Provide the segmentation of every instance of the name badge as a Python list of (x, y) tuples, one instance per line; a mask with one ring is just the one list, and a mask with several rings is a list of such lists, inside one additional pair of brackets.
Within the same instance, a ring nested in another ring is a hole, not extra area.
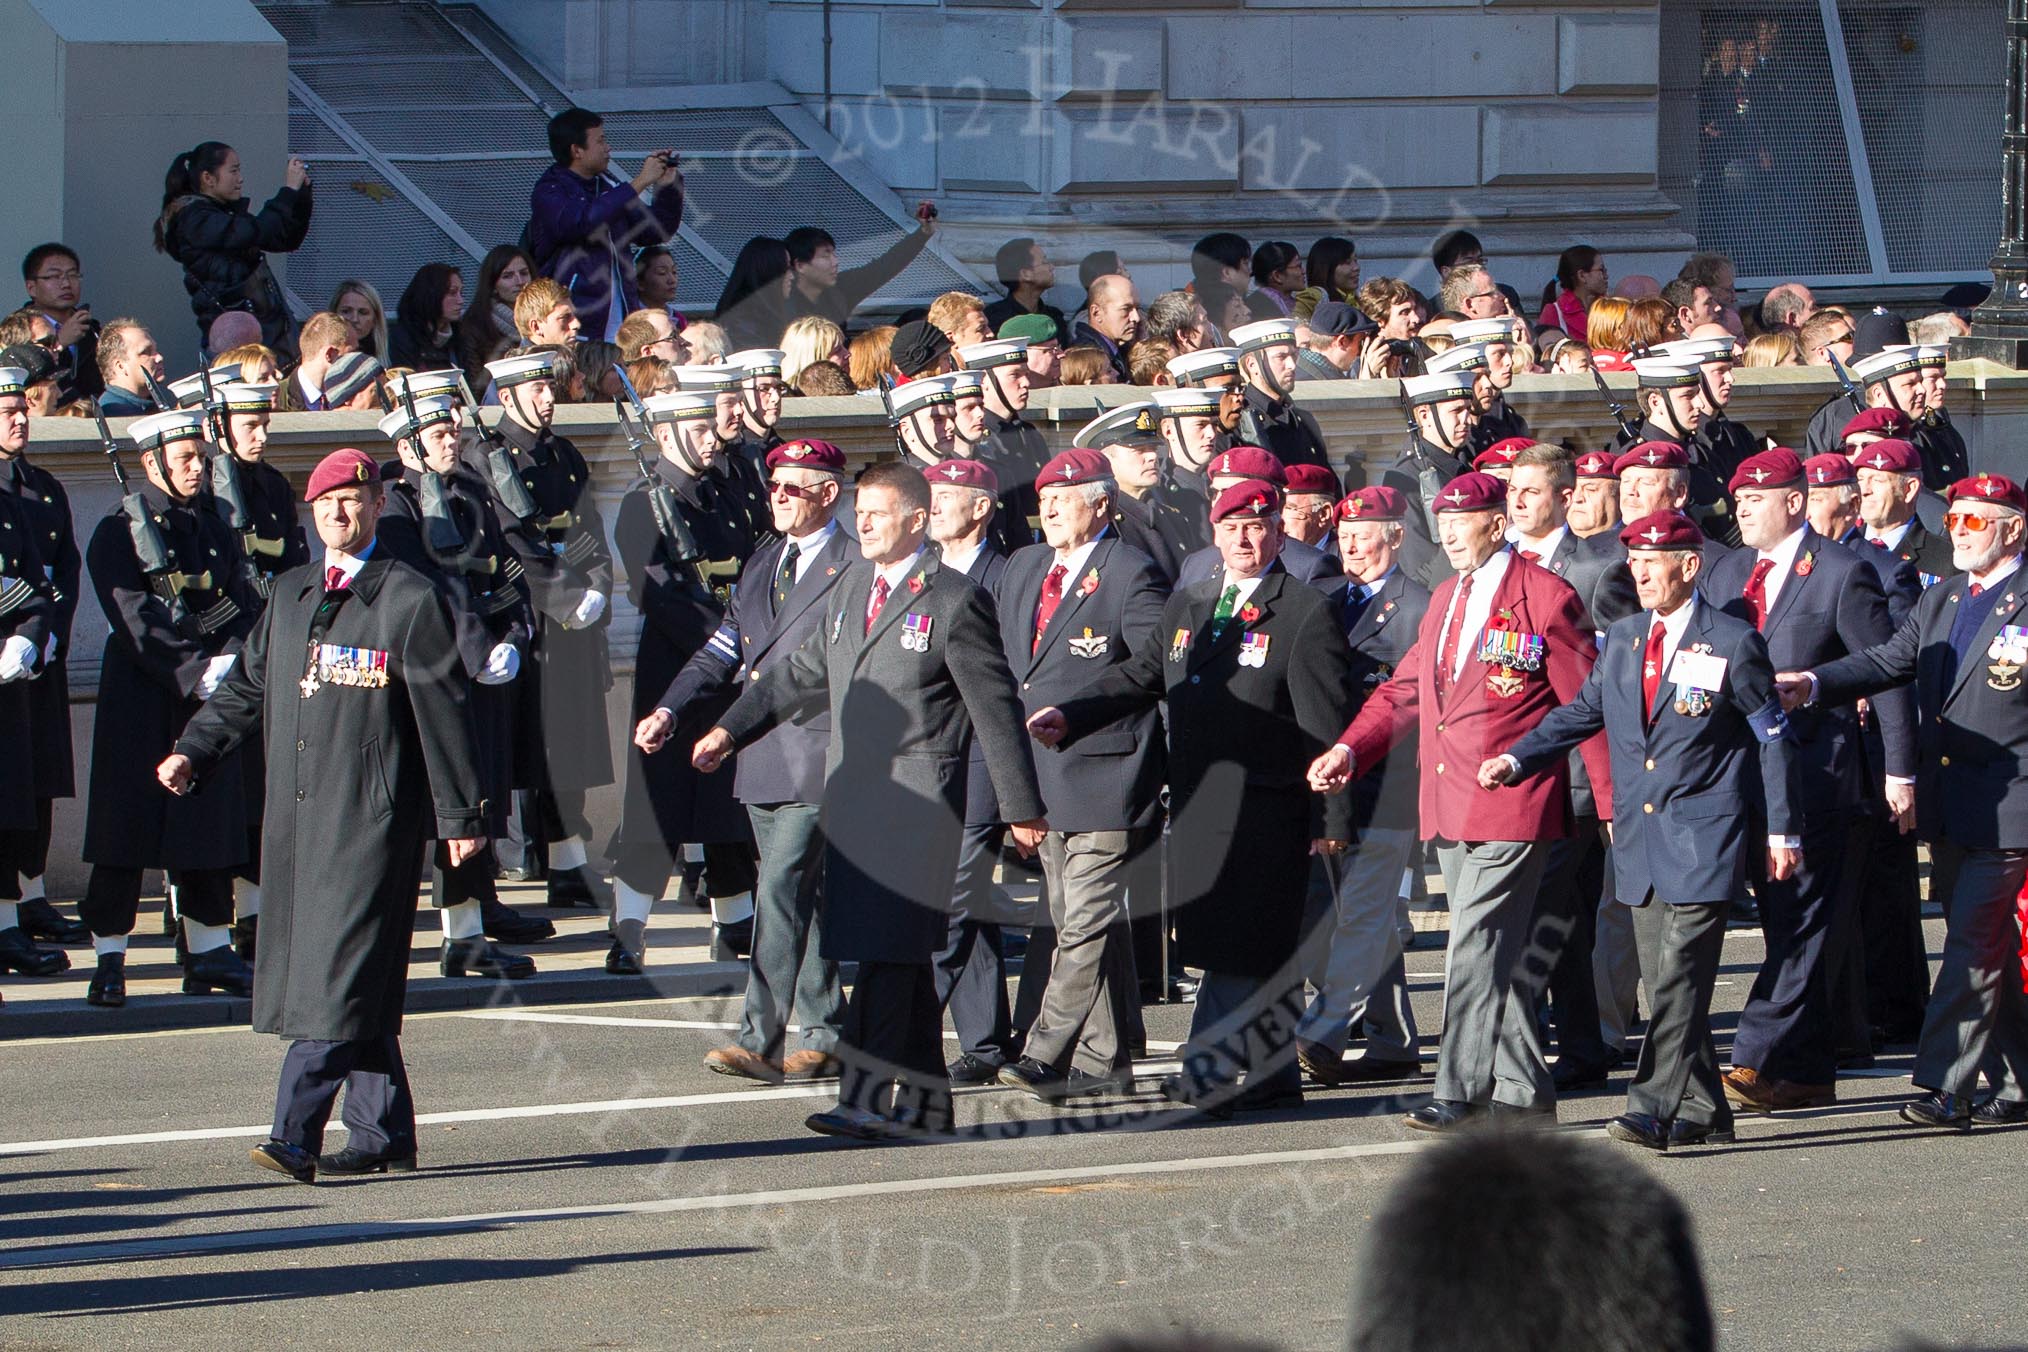
[(911, 613), (904, 616), (900, 628), (900, 642), (903, 649), (919, 653), (929, 652), (932, 618), (926, 615)]
[(1242, 635), (1238, 658), (1239, 665), (1246, 667), (1263, 668), (1270, 645), (1270, 636), (1264, 633), (1249, 632)]
[(1712, 692), (1722, 689), (1728, 664), (1727, 660), (1710, 653), (1702, 653), (1679, 649), (1675, 655), (1666, 679), (1677, 686)]

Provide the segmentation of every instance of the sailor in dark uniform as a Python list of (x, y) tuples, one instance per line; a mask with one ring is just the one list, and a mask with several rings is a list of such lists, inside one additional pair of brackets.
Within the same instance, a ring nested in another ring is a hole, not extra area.
[[(1247, 386), (1241, 374), (1239, 349), (1234, 347), (1200, 349), (1171, 359), (1165, 367), (1176, 387), (1214, 391), (1218, 396), (1215, 412), (1216, 435), (1213, 453), (1224, 450), (1235, 444), (1249, 444), (1240, 429), (1247, 407), (1246, 394)], [(1207, 523), (1206, 540), (1210, 537)]]
[(1475, 449), (1482, 450), (1504, 440), (1531, 436), (1527, 420), (1507, 402), (1506, 391), (1511, 387), (1514, 374), (1512, 346), (1514, 321), (1509, 317), (1455, 322), (1450, 330), (1454, 350), (1460, 346), (1483, 347), (1483, 359), (1469, 367), (1481, 375), (1485, 384), (1479, 389), (1479, 417), (1472, 436)]
[(1968, 454), (1964, 439), (1952, 421), (1945, 404), (1947, 390), (1946, 373), (1947, 348), (1940, 345), (1921, 345), (1916, 347), (1924, 388), (1924, 410), (1917, 424), (1918, 437), (1914, 438), (1923, 454), (1925, 464), (1935, 466), (1935, 474), (1947, 482), (1970, 474)]
[(709, 394), (714, 400), (713, 433), (718, 443), (709, 467), (720, 509), (738, 515), (739, 534), (748, 542), (738, 561), (742, 565), (748, 553), (773, 534), (766, 485), (760, 462), (747, 453), (746, 372), (729, 364), (673, 367), (670, 372), (676, 392)]
[(1246, 383), (1238, 430), (1239, 442), (1269, 449), (1285, 465), (1308, 463), (1329, 466), (1328, 446), (1314, 416), (1293, 402), (1297, 353), (1293, 320), (1273, 319), (1235, 327), (1230, 337), (1240, 350), (1239, 370)]
[(1447, 482), (1468, 471), (1476, 412), (1473, 377), (1468, 372), (1450, 371), (1403, 378), (1402, 389), (1413, 423), (1409, 453), (1381, 468), (1376, 481), (1397, 491), (1410, 501), (1399, 567), (1426, 587), (1433, 588), (1452, 574), (1438, 545), (1434, 518), (1437, 494)]
[(919, 470), (925, 470), (955, 455), (957, 446), (954, 427), (956, 392), (949, 382), (937, 377), (922, 377), (893, 388), (887, 395), (888, 410), (898, 446)]
[(1039, 504), (1032, 482), (1050, 453), (1044, 434), (1021, 416), (1030, 400), (1029, 343), (1026, 339), (1004, 339), (958, 347), (954, 352), (966, 371), (980, 373), (986, 418), (985, 439), (970, 453), (993, 467), (1004, 491), (991, 526), (996, 543), (1007, 555), (1039, 538)]
[(723, 365), (742, 371), (742, 439), (737, 449), (765, 475), (765, 460), (768, 452), (783, 443), (779, 425), (786, 389), (782, 374), (786, 354), (778, 349), (745, 349), (727, 355)]
[[(1746, 426), (1732, 420), (1726, 412), (1732, 399), (1736, 341), (1730, 335), (1688, 339), (1661, 344), (1652, 349), (1653, 355), (1698, 367), (1707, 410), (1687, 448), (1693, 465), (1703, 465), (1719, 483), (1728, 482), (1741, 461), (1763, 448), (1760, 441)], [(1725, 524), (1728, 533), (1721, 543), (1736, 544), (1736, 526), (1731, 522), (1729, 500)]]
[(1230, 444), (1219, 427), (1219, 411), (1227, 395), (1213, 389), (1183, 387), (1156, 390), (1154, 400), (1168, 451), (1162, 489), (1187, 516), (1192, 528), (1192, 553), (1211, 540), (1209, 513), (1212, 497), (1209, 481), (1209, 465)]
[(1684, 357), (1636, 358), (1633, 363), (1644, 420), (1630, 440), (1624, 431), (1612, 443), (1619, 452), (1652, 442), (1667, 442), (1683, 448), (1689, 472), (1689, 495), (1684, 511), (1696, 521), (1708, 540), (1730, 548), (1739, 539), (1726, 479), (1716, 474), (1708, 461), (1701, 461), (1694, 443), (1709, 409), (1705, 378), (1698, 364)]
[(1119, 491), (1114, 502), (1113, 528), (1123, 541), (1150, 558), (1166, 586), (1173, 586), (1184, 556), (1200, 546), (1200, 531), (1193, 514), (1177, 502), (1178, 489), (1164, 481), (1165, 450), (1159, 406), (1151, 401), (1112, 408), (1075, 433), (1073, 445), (1099, 450), (1108, 458)]

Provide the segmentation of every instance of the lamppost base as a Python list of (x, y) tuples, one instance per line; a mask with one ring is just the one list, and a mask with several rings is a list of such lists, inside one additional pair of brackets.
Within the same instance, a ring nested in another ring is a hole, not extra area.
[(1950, 345), (1949, 358), (1954, 361), (1984, 359), (2018, 370), (2028, 370), (2028, 326), (1975, 324), (1973, 335), (1952, 338)]

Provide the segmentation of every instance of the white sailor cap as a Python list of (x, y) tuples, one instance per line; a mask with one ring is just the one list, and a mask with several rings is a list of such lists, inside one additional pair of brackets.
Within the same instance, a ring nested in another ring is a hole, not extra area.
[(1637, 377), (1637, 385), (1642, 388), (1669, 388), (1700, 385), (1702, 379), (1696, 364), (1685, 364), (1685, 359), (1670, 357), (1635, 358), (1630, 363)]
[(1513, 320), (1509, 317), (1455, 321), (1448, 330), (1454, 343), (1510, 343), (1513, 339)]
[(756, 348), (729, 353), (724, 359), (724, 365), (742, 371), (746, 379), (764, 376), (777, 376), (781, 374), (786, 358), (784, 350)]
[(949, 382), (956, 396), (961, 398), (972, 397), (983, 397), (983, 390), (986, 375), (980, 370), (966, 369), (945, 374), (936, 378)]
[(1025, 364), (1030, 341), (1023, 338), (1002, 339), (967, 345), (955, 349), (955, 354), (964, 367), (971, 370), (984, 370), (1000, 366)]
[(725, 364), (712, 365), (688, 365), (671, 367), (668, 374), (679, 390), (686, 393), (702, 393), (719, 394), (737, 392), (748, 376), (743, 368)]
[(1924, 367), (1944, 367), (1947, 363), (1949, 350), (1947, 345), (1926, 345), (1918, 345), (1917, 353), (1920, 364)]
[(956, 389), (947, 379), (938, 377), (921, 377), (894, 387), (889, 391), (888, 400), (893, 416), (898, 418), (914, 414), (938, 403), (948, 404), (955, 402)]
[(1202, 349), (1176, 356), (1165, 363), (1165, 369), (1179, 386), (1197, 385), (1206, 379), (1224, 376), (1238, 377), (1238, 348), (1219, 347)]
[(213, 387), (217, 396), (227, 413), (260, 413), (272, 411), (277, 388), (276, 384), (258, 384), (235, 382)]
[(559, 378), (557, 353), (538, 352), (509, 357), (486, 363), (485, 368), (492, 377), (497, 388), (504, 390), (517, 385), (539, 381), (553, 381)]
[(1206, 398), (1206, 416), (1216, 408), (1217, 392), (1197, 390), (1178, 391), (1166, 389), (1157, 392), (1154, 401), (1140, 401), (1109, 409), (1080, 429), (1073, 438), (1073, 446), (1095, 449), (1116, 445), (1144, 448), (1160, 447), (1161, 442), (1159, 419), (1168, 415), (1159, 408), (1163, 395), (1189, 394)]
[(411, 418), (411, 403), (403, 400), (402, 405), (379, 420), (377, 426), (381, 433), (391, 441), (398, 441), (408, 438), (433, 425), (455, 422), (460, 401), (440, 396), (413, 398)]
[(0, 366), (0, 396), (25, 394), (30, 384), (29, 373), (26, 369), (12, 366)]
[(1733, 361), (1737, 344), (1730, 336), (1721, 338), (1681, 339), (1657, 345), (1650, 350), (1656, 355), (1676, 362), (1701, 365), (1721, 361)]
[(1225, 392), (1212, 389), (1186, 386), (1156, 389), (1153, 393), (1154, 405), (1160, 417), (1167, 421), (1183, 417), (1214, 417), (1218, 411)]
[(223, 377), (213, 378), (208, 370), (181, 378), (169, 383), (168, 388), (175, 399), (177, 408), (191, 408), (201, 406), (205, 399), (205, 381), (211, 377), (216, 384)]
[(1475, 380), (1467, 371), (1452, 370), (1404, 377), (1402, 382), (1404, 394), (1412, 405), (1428, 405), (1469, 398), (1473, 395)]
[(1256, 351), (1272, 346), (1295, 343), (1296, 323), (1289, 319), (1268, 319), (1234, 328), (1228, 336), (1242, 352)]
[(673, 423), (715, 417), (716, 396), (710, 393), (684, 391), (663, 393), (647, 397), (641, 402), (649, 423)]
[(1863, 384), (1879, 383), (1895, 375), (1919, 369), (1922, 363), (1917, 350), (1913, 345), (1889, 348), (1850, 363), (1850, 373)]
[(127, 427), (128, 435), (140, 450), (156, 449), (178, 440), (201, 440), (204, 435), (204, 417), (198, 413), (179, 410), (171, 410), (137, 418)]
[(443, 398), (463, 401), (460, 386), (462, 373), (454, 368), (392, 375), (388, 381), (389, 398), (398, 402), (406, 395), (419, 400), (427, 398)]
[(1434, 373), (1455, 371), (1474, 372), (1485, 369), (1489, 363), (1490, 344), (1483, 342), (1454, 342), (1450, 348), (1427, 359), (1424, 365), (1426, 372)]

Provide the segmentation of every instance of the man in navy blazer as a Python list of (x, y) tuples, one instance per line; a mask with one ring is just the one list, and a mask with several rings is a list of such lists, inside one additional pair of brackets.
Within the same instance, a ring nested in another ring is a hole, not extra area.
[(1643, 610), (1609, 626), (1598, 662), (1578, 695), (1479, 771), (1487, 789), (1551, 769), (1586, 738), (1605, 730), (1613, 766), (1617, 899), (1635, 908), (1641, 967), (1652, 1011), (1625, 1113), (1607, 1126), (1613, 1137), (1652, 1149), (1732, 1139), (1732, 1116), (1720, 1083), (1709, 1018), (1730, 901), (1743, 891), (1750, 867), (1778, 879), (1794, 872), (1800, 817), (1796, 765), (1765, 644), (1752, 625), (1722, 612), (1696, 593), (1703, 534), (1687, 515), (1671, 509), (1641, 518), (1620, 531)]
[[(735, 762), (734, 795), (746, 806), (759, 854), (753, 946), (740, 1028), (734, 1042), (706, 1053), (705, 1065), (714, 1071), (766, 1081), (813, 1076), (831, 1071), (844, 1003), (837, 964), (821, 956), (823, 838), (819, 820), (830, 728), (825, 716), (804, 724), (783, 722), (740, 752)], [(654, 752), (687, 717), (716, 715), (726, 700), (800, 646), (825, 617), (824, 599), (859, 551), (835, 520), (845, 463), (842, 451), (826, 441), (800, 440), (777, 445), (767, 456), (772, 524), (780, 538), (758, 550), (743, 567), (724, 620), (712, 638), (681, 668), (654, 710), (637, 725), (634, 741), (646, 752)], [(786, 1045), (791, 1014), (801, 1027), (793, 1051)]]
[[(1932, 895), (1943, 899), (1947, 928), (1942, 964), (1927, 1008), (1912, 1079), (1930, 1094), (1901, 1109), (1909, 1122), (1966, 1131), (1977, 1121), (1999, 1124), (2028, 1120), (2028, 1008), (2018, 964), (2020, 932), (2014, 909), (2028, 869), (2028, 687), (2028, 624), (2021, 566), (2028, 495), (2002, 475), (1980, 474), (1951, 488), (1948, 519), (1955, 565), (1964, 571), (1928, 589), (1908, 622), (1885, 643), (1810, 669), (1784, 668), (1779, 680), (1785, 701), (1801, 711), (1911, 683), (1925, 737), (1914, 790), (1919, 834), (1933, 846)], [(1975, 1106), (1973, 1099), (1982, 1072), (1997, 1092)]]
[[(1801, 711), (1791, 720), (1803, 789), (1802, 862), (1791, 879), (1762, 878), (1757, 888), (1767, 951), (1738, 1024), (1725, 1084), (1734, 1103), (1763, 1113), (1835, 1102), (1836, 1025), (1831, 982), (1858, 930), (1854, 912), (1860, 872), (1851, 863), (1859, 816), (1876, 791), (1899, 813), (1913, 800), (1914, 735), (1908, 691), (1884, 691), (1869, 704), (1883, 737), (1884, 767), (1868, 767), (1857, 710), (1851, 700)], [(1885, 641), (1894, 631), (1876, 573), (1861, 558), (1810, 529), (1803, 464), (1792, 450), (1776, 447), (1743, 460), (1731, 483), (1743, 546), (1714, 565), (1705, 594), (1712, 602), (1760, 630), (1777, 670), (1804, 670)], [(1885, 788), (1873, 790), (1867, 781), (1884, 768)]]
[[(1133, 861), (1150, 845), (1158, 825), (1165, 756), (1160, 716), (1152, 706), (1124, 716), (1071, 744), (1036, 756), (1037, 775), (1050, 825), (1040, 850), (1055, 945), (1037, 1014), (1020, 1058), (1001, 1067), (997, 1080), (1049, 1102), (1129, 1086), (1137, 981), (1126, 904)], [(1155, 633), (1168, 593), (1152, 560), (1120, 542), (1109, 526), (1115, 487), (1107, 457), (1097, 450), (1073, 448), (1049, 460), (1035, 480), (1045, 542), (1017, 552), (1001, 580), (996, 595), (1004, 649), (1029, 714), (1068, 701), (1112, 667), (1124, 662)]]
[[(1263, 480), (1281, 488), (1287, 485), (1287, 470), (1276, 456), (1261, 447), (1240, 445), (1218, 454), (1206, 468), (1211, 497), (1215, 498), (1228, 487), (1247, 480)], [(1343, 575), (1342, 563), (1329, 549), (1284, 536), (1280, 561), (1282, 568), (1297, 580), (1331, 593), (1339, 588)], [(1215, 576), (1225, 567), (1217, 546), (1208, 544), (1184, 557), (1175, 585), (1177, 591)]]

